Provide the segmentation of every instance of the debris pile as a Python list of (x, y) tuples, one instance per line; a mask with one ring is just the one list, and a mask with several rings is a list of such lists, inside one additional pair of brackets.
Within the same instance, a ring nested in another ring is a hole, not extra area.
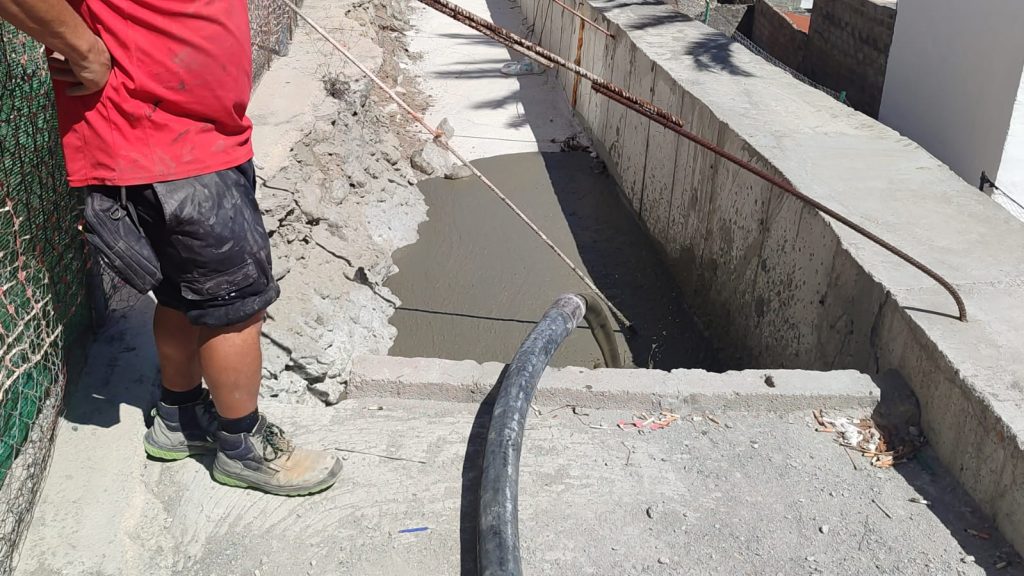
[(823, 415), (822, 411), (816, 410), (813, 414), (818, 425), (816, 431), (835, 435), (836, 442), (845, 447), (862, 453), (877, 468), (889, 468), (907, 460), (924, 445), (925, 441), (918, 428), (913, 427), (904, 434), (899, 434), (903, 441), (898, 443), (893, 441), (893, 434), (884, 434), (871, 418), (830, 417)]
[(677, 414), (661, 410), (660, 414), (650, 415), (646, 413), (642, 413), (635, 417), (632, 421), (620, 420), (617, 423), (618, 428), (624, 430), (628, 429), (647, 430), (658, 430), (669, 427), (672, 423), (682, 418)]
[[(400, 302), (382, 283), (397, 270), (392, 261), (392, 252), (415, 241), (419, 224), (426, 219), (426, 206), (415, 184), (418, 178), (408, 159), (416, 143), (403, 138), (404, 117), (389, 109), (355, 68), (334, 62), (334, 56), (324, 57), (323, 87), (330, 96), (303, 138), (291, 148), (289, 163), (274, 173), (258, 173), (259, 198), (274, 257), (274, 271), (283, 295), (269, 310), (263, 333), (264, 366), (262, 395), (293, 403), (336, 403), (343, 398), (353, 356), (360, 353), (386, 354), (394, 340), (396, 330), (387, 322)], [(403, 85), (399, 62), (410, 58), (394, 30), (404, 23), (403, 6), (396, 0), (386, 0), (382, 5), (359, 3), (349, 5), (343, 22), (351, 40), (363, 42), (372, 65), (396, 85)], [(406, 80), (410, 92), (416, 88)]]

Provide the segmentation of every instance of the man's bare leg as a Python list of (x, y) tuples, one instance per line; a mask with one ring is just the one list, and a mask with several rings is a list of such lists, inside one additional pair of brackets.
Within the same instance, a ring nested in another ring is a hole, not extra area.
[(202, 373), (199, 360), (199, 328), (191, 324), (182, 312), (157, 304), (153, 324), (154, 334), (162, 376), (162, 387), (175, 392), (186, 392), (191, 390), (202, 381)]
[(204, 377), (220, 416), (225, 419), (239, 419), (253, 414), (257, 411), (258, 395), (261, 382), (262, 362), (260, 335), (264, 314), (260, 312), (242, 323), (222, 328), (198, 327), (198, 356)]
[(200, 384), (204, 377), (220, 416), (227, 419), (241, 418), (256, 411), (261, 378), (262, 360), (260, 344), (260, 332), (263, 316), (262, 312), (239, 324), (222, 328), (194, 326), (183, 313), (158, 304), (154, 316), (154, 333), (161, 369), (163, 387), (172, 392), (187, 393)]
[(153, 328), (158, 356), (161, 368), (162, 386), (153, 426), (147, 431), (144, 440), (145, 451), (152, 457), (164, 460), (180, 460), (192, 455), (216, 450), (214, 439), (218, 425), (217, 415), (202, 386), (203, 376), (200, 361), (200, 329), (189, 322), (185, 314), (169, 307), (158, 305), (154, 313)]
[(301, 495), (320, 491), (332, 485), (341, 472), (341, 461), (331, 453), (294, 447), (282, 430), (269, 422), (257, 409), (262, 372), (262, 362), (260, 336), (264, 315), (260, 312), (244, 322), (223, 328), (199, 327), (199, 356), (203, 374), (219, 414), (217, 438), (218, 453), (213, 466), (213, 477), (219, 482), (233, 486), (253, 488), (281, 495)]

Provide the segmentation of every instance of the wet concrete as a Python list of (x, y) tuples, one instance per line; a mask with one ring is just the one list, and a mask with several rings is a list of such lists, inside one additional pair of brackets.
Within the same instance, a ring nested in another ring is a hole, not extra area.
[[(403, 302), (390, 321), (399, 332), (389, 355), (508, 362), (529, 330), (559, 293), (586, 291), (586, 287), (508, 208), (474, 177), (455, 181), (436, 178), (419, 183), (429, 208), (428, 221), (419, 227), (420, 241), (395, 253), (395, 261), (400, 271), (385, 283)], [(617, 336), (626, 355), (637, 366), (669, 369), (682, 367), (715, 369), (709, 346), (656, 251), (622, 200), (613, 179), (585, 152), (564, 153), (522, 153), (482, 159), (473, 163), (487, 176), (563, 250), (634, 323), (640, 334), (627, 340), (620, 331)], [(553, 366), (601, 366), (600, 354), (588, 331), (581, 327), (566, 341), (553, 360)]]

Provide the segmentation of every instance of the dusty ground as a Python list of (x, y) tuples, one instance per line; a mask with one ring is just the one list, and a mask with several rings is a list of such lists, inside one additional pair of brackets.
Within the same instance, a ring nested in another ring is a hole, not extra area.
[[(146, 410), (156, 390), (151, 348), (142, 314), (128, 314), (107, 328), (91, 356), (83, 384), (74, 394), (58, 437), (53, 465), (17, 568), (17, 576), (102, 576), (127, 574), (221, 576), (321, 574), (408, 575), (474, 574), (472, 502), (479, 444), (485, 424), (476, 405), (377, 399), (348, 400), (330, 408), (267, 403), (263, 408), (303, 445), (344, 450), (347, 469), (335, 489), (309, 498), (282, 498), (217, 485), (209, 478), (208, 459), (163, 463), (146, 460), (140, 444)], [(529, 417), (521, 472), (520, 521), (524, 567), (527, 574), (1000, 574), (1024, 574), (1018, 560), (928, 453), (896, 470), (872, 470), (861, 457), (852, 459), (826, 434), (815, 432), (809, 414), (722, 413), (685, 419), (664, 430), (644, 434), (616, 429), (615, 422), (632, 414), (541, 406)], [(426, 531), (403, 535), (402, 528), (427, 527)], [(910, 502), (918, 496), (932, 504)]]

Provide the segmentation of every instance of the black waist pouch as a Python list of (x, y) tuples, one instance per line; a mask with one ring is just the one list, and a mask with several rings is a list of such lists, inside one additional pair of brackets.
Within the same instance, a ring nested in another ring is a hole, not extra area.
[(141, 229), (134, 208), (126, 200), (125, 188), (105, 187), (91, 190), (86, 194), (84, 212), (86, 224), (85, 229), (86, 238), (100, 253), (105, 262), (118, 277), (140, 293), (147, 293), (163, 279), (159, 261), (151, 245)]

